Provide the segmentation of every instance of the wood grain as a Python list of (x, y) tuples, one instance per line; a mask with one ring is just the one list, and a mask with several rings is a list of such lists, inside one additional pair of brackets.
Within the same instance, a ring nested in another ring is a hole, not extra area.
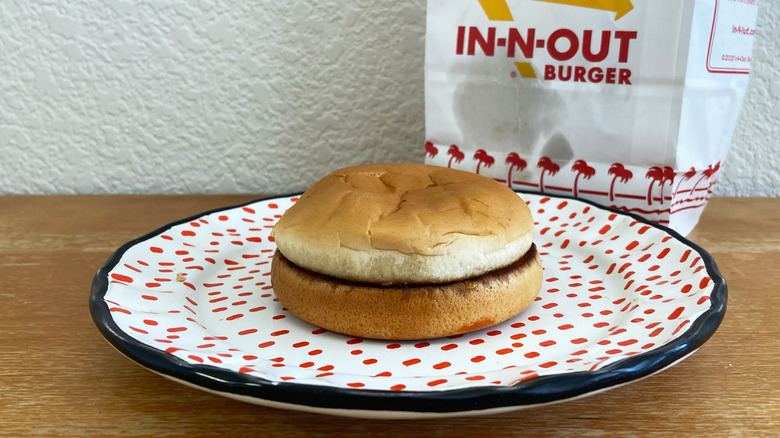
[(176, 384), (134, 364), (109, 346), (93, 325), (87, 303), (93, 274), (119, 245), (167, 223), (210, 209), (249, 201), (257, 196), (119, 196), (0, 196), (0, 350), (0, 436), (64, 436), (68, 437), (147, 436), (183, 437), (204, 436), (371, 436), (375, 435), (418, 436), (649, 436), (768, 436), (780, 432), (780, 394), (773, 383), (780, 379), (780, 320), (776, 312), (780, 305), (780, 232), (775, 222), (780, 215), (780, 198), (716, 198), (711, 200), (697, 229), (688, 237), (712, 253), (729, 286), (729, 303), (725, 320), (711, 340), (689, 359), (658, 375), (584, 399), (492, 416), (440, 420), (370, 421), (278, 410), (237, 402)]

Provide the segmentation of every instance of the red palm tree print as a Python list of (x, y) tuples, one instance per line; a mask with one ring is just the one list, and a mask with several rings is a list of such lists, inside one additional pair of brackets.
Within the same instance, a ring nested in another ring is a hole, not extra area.
[(704, 174), (697, 181), (691, 189), (690, 194), (693, 195), (696, 188), (701, 181), (705, 178), (711, 178), (718, 170), (720, 166), (720, 162), (717, 162), (714, 168), (712, 165), (708, 165), (706, 169), (702, 173)]
[(434, 158), (438, 153), (438, 149), (434, 146), (432, 142), (428, 141), (429, 142), (425, 142), (424, 148), (425, 146), (426, 155), (430, 157), (430, 158)]
[(576, 160), (572, 166), (572, 171), (577, 173), (574, 181), (573, 190), (573, 196), (576, 197), (578, 196), (578, 182), (580, 177), (587, 179), (589, 179), (595, 175), (595, 169), (587, 165), (587, 163), (583, 160)]
[(695, 176), (697, 172), (693, 166), (689, 170), (683, 173), (674, 192), (675, 193), (679, 192), (680, 185), (686, 180), (687, 180)]
[(448, 161), (448, 169), (451, 165), (453, 160), (457, 163), (460, 163), (465, 157), (464, 153), (460, 151), (456, 145), (451, 145), (448, 150), (447, 154), (450, 155), (450, 159)]
[(619, 178), (622, 183), (628, 182), (633, 176), (632, 172), (624, 167), (621, 163), (613, 163), (608, 171), (608, 174), (613, 176), (613, 178), (610, 185), (609, 196), (610, 201), (614, 201), (614, 187), (615, 183)]
[(664, 195), (664, 188), (667, 182), (672, 186), (675, 178), (675, 172), (673, 168), (666, 165), (663, 169), (663, 174), (661, 183), (660, 188), (661, 204), (663, 204), (665, 200)]
[(527, 166), (527, 162), (521, 158), (517, 153), (512, 152), (507, 155), (507, 157), (504, 163), (509, 164), (507, 184), (510, 189), (512, 186), (512, 173), (515, 168), (520, 171), (524, 170)]
[[(716, 162), (713, 168), (713, 175), (711, 176), (715, 176), (720, 168), (720, 162)], [(709, 189), (716, 182), (717, 178), (714, 178), (710, 177), (710, 181), (708, 187)]]
[(663, 169), (657, 166), (653, 166), (647, 171), (646, 177), (651, 179), (647, 194), (647, 201), (648, 205), (652, 205), (652, 190), (653, 186), (656, 182), (660, 183), (663, 179)]
[(480, 168), (483, 164), (486, 167), (491, 167), (494, 163), (494, 158), (486, 153), (487, 152), (479, 148), (475, 153), (473, 158), (478, 162), (476, 170), (476, 173), (479, 174)]
[(561, 168), (548, 157), (544, 156), (538, 160), (537, 167), (542, 169), (540, 176), (540, 183), (539, 188), (540, 192), (544, 192), (544, 177), (545, 173), (549, 173), (551, 176), (556, 174)]

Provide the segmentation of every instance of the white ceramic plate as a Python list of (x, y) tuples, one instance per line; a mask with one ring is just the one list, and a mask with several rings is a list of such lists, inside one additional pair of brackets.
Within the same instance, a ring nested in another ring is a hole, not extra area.
[(172, 379), (227, 396), (264, 405), (360, 417), (401, 418), (489, 413), (560, 401), (608, 389), (650, 375), (676, 363), (702, 345), (715, 331), (725, 313), (726, 287), (710, 255), (672, 231), (637, 217), (579, 200), (522, 193), (537, 222), (535, 239), (545, 268), (541, 294), (530, 308), (505, 323), (463, 335), (415, 342), (387, 342), (334, 334), (304, 322), (280, 306), (269, 283), (270, 262), (275, 246), (268, 233), (280, 215), (298, 198), (294, 196), (271, 198), (209, 212), (173, 223), (122, 246), (95, 275), (90, 305), (94, 321), (107, 339), (120, 351), (142, 365)]

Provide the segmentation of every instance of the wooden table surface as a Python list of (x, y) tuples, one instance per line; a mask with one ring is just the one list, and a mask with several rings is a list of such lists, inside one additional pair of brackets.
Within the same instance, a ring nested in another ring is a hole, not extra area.
[(310, 436), (320, 434), (342, 436), (390, 435), (449, 436), (563, 435), (574, 436), (780, 436), (780, 318), (777, 313), (780, 308), (780, 228), (776, 226), (780, 211), (780, 198), (716, 198), (711, 200), (699, 225), (689, 238), (711, 252), (728, 284), (729, 300), (725, 319), (715, 335), (694, 355), (669, 370), (634, 383), (581, 399), (544, 407), (480, 417), (403, 421), (359, 420), (267, 408), (226, 399), (169, 381), (135, 364), (109, 346), (93, 324), (87, 305), (93, 274), (118, 246), (169, 222), (210, 209), (252, 200), (254, 196), (116, 196), (0, 196), (0, 437), (59, 436), (87, 437), (130, 436), (196, 437), (201, 436)]

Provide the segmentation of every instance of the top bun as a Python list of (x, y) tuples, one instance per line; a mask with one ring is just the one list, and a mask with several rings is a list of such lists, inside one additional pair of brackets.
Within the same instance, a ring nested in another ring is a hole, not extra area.
[(533, 242), (533, 220), (527, 205), (514, 191), (492, 179), (469, 172), (429, 165), (405, 163), (387, 163), (354, 166), (334, 171), (310, 187), (279, 220), (272, 232), (279, 251), (294, 264), (315, 272), (347, 280), (383, 284), (426, 283), (443, 283), (476, 276), (511, 264), (525, 254)]

